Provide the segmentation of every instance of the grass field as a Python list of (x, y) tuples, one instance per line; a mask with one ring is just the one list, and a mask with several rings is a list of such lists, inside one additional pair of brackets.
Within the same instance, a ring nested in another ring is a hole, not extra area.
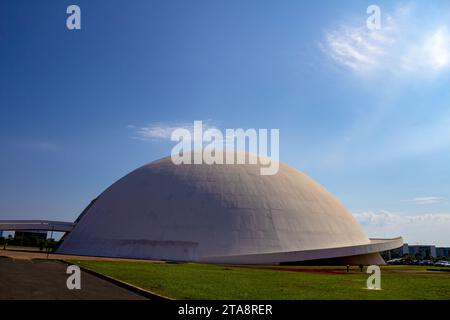
[(177, 299), (450, 299), (450, 272), (427, 271), (427, 267), (417, 266), (389, 266), (381, 267), (381, 284), (382, 290), (369, 290), (365, 288), (367, 279), (369, 275), (355, 267), (347, 274), (345, 267), (268, 266), (232, 266), (189, 263), (140, 262), (80, 261), (68, 261), (92, 270), (162, 295)]

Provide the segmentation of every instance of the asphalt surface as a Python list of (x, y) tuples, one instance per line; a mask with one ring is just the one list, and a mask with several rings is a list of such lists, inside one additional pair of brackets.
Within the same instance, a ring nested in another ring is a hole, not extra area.
[(85, 272), (81, 272), (81, 290), (69, 290), (66, 285), (67, 278), (71, 275), (66, 274), (67, 265), (59, 261), (45, 260), (19, 260), (4, 257), (0, 257), (0, 300), (118, 300), (141, 300), (146, 298)]

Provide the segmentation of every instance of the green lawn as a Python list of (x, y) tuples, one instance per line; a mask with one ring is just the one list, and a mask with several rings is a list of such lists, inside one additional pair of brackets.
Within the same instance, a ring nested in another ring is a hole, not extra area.
[(264, 266), (232, 266), (189, 263), (174, 264), (161, 262), (148, 262), (70, 261), (70, 262), (165, 296), (178, 299), (450, 299), (450, 272), (426, 271), (427, 267), (417, 266), (386, 266), (381, 268), (381, 284), (382, 290), (365, 290), (368, 274), (360, 272), (355, 266), (348, 274), (344, 267)]

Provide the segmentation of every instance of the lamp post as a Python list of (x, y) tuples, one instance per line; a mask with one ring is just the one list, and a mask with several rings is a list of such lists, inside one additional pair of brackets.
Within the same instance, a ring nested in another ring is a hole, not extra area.
[[(49, 257), (49, 253), (50, 249), (48, 245), (48, 240), (47, 243), (47, 255), (46, 257), (47, 261)], [(51, 231), (50, 239), (52, 239), (53, 235), (54, 227), (53, 225)]]

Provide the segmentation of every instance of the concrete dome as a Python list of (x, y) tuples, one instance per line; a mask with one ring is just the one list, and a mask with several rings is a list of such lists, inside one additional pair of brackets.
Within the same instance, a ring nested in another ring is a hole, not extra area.
[[(316, 259), (331, 258), (348, 253), (318, 254), (314, 252), (325, 252), (338, 248), (367, 248), (362, 251), (351, 251), (349, 255), (368, 254), (381, 248), (366, 249), (373, 244), (353, 217), (337, 199), (316, 182), (300, 172), (280, 162), (278, 174), (270, 176), (260, 175), (260, 166), (251, 164), (219, 165), (175, 165), (166, 157), (141, 167), (117, 181), (99, 196), (80, 216), (74, 229), (64, 240), (58, 250), (59, 253), (115, 257), (222, 262), (264, 263)], [(306, 256), (291, 256), (296, 252), (308, 252)]]

